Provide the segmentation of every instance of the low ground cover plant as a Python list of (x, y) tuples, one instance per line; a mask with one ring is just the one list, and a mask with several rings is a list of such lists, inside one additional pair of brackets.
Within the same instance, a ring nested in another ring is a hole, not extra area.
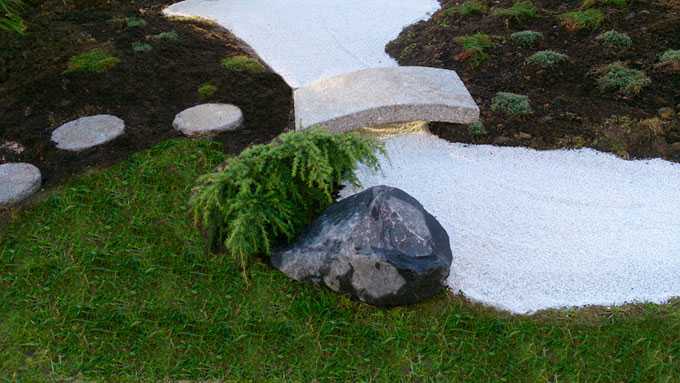
[(543, 39), (543, 33), (539, 32), (527, 30), (513, 33), (510, 35), (512, 42), (524, 48), (529, 48), (533, 47), (537, 45), (539, 41)]
[(670, 49), (668, 49), (660, 55), (659, 61), (662, 63), (680, 63), (680, 49), (676, 50)]
[(265, 71), (265, 67), (257, 60), (245, 55), (238, 55), (236, 56), (228, 57), (223, 59), (221, 63), (225, 69), (232, 71), (258, 73)]
[(65, 74), (79, 72), (102, 73), (107, 71), (119, 64), (121, 60), (102, 49), (97, 48), (74, 56), (69, 60), (67, 69), (64, 72)]
[(543, 68), (548, 68), (565, 62), (569, 59), (567, 55), (550, 50), (544, 50), (535, 53), (527, 58), (526, 63), (530, 65), (534, 65), (539, 66)]
[(595, 30), (600, 27), (605, 18), (604, 14), (601, 10), (594, 8), (584, 10), (568, 12), (563, 14), (559, 17), (564, 27), (570, 31), (577, 31), (585, 29)]
[(498, 92), (493, 99), (491, 106), (492, 111), (502, 113), (511, 116), (520, 116), (532, 114), (532, 109), (530, 105), (530, 101), (528, 96), (507, 92)]
[(598, 86), (603, 92), (614, 92), (624, 96), (634, 96), (640, 93), (642, 89), (651, 84), (651, 79), (643, 71), (629, 68), (621, 62), (617, 62), (598, 69), (599, 76), (597, 80)]
[(147, 22), (143, 19), (135, 16), (131, 16), (126, 19), (126, 23), (128, 28), (137, 28), (146, 26)]
[(632, 40), (628, 34), (615, 31), (616, 30), (611, 30), (600, 34), (596, 38), (596, 40), (606, 47), (612, 49), (626, 49), (632, 47)]
[(448, 8), (444, 11), (445, 15), (450, 16), (455, 14), (459, 14), (462, 16), (468, 16), (473, 15), (484, 14), (488, 12), (488, 6), (481, 1), (477, 0), (468, 0), (459, 5), (452, 6)]
[(147, 43), (141, 42), (133, 42), (132, 47), (133, 51), (139, 53), (149, 52), (149, 51), (153, 50), (153, 46)]
[(514, 21), (521, 23), (537, 17), (539, 11), (531, 1), (519, 1), (514, 3), (511, 7), (507, 8), (496, 8), (493, 13), (496, 16), (507, 18)]
[(462, 61), (469, 61), (474, 66), (478, 66), (488, 59), (489, 55), (486, 51), (495, 46), (495, 44), (492, 37), (483, 33), (478, 33), (471, 35), (466, 35), (455, 38), (455, 41), (463, 47), (463, 51), (456, 57)]
[(191, 201), (195, 221), (208, 232), (211, 247), (223, 245), (229, 254), (236, 259), (244, 270), (252, 257), (259, 255), (270, 255), (274, 246), (283, 241), (293, 240), (301, 230), (333, 202), (333, 194), (342, 182), (359, 185), (355, 173), (356, 167), (361, 163), (372, 169), (379, 169), (377, 153), (384, 150), (375, 139), (353, 133), (333, 134), (319, 128), (313, 128), (308, 130), (285, 133), (269, 144), (252, 146), (227, 162), (223, 170), (201, 177)]
[(179, 35), (176, 31), (172, 30), (173, 31), (167, 31), (152, 35), (151, 35), (147, 37), (151, 40), (164, 41), (175, 41), (179, 40)]

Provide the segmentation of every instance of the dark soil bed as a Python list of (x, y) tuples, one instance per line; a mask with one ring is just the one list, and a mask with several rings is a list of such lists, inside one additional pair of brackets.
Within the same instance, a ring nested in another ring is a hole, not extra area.
[[(248, 53), (240, 41), (223, 29), (205, 22), (169, 20), (160, 14), (166, 1), (79, 1), (73, 2), (51, 1), (31, 5), (26, 17), (28, 32), (22, 37), (0, 32), (0, 157), (0, 163), (21, 161), (32, 163), (40, 168), (47, 183), (57, 182), (90, 166), (107, 165), (158, 142), (178, 135), (171, 126), (174, 116), (185, 108), (204, 102), (222, 102), (235, 104), (243, 110), (246, 122), (245, 130), (225, 134), (221, 137), (228, 152), (237, 152), (251, 144), (269, 141), (287, 126), (292, 105), (291, 90), (278, 75), (270, 72), (258, 73), (228, 71), (219, 63), (224, 57)], [(101, 113), (116, 115), (126, 121), (126, 134), (113, 142), (84, 152), (74, 153), (57, 150), (50, 141), (51, 132), (63, 123), (80, 117)], [(103, 73), (64, 73), (70, 57), (97, 47), (120, 58), (120, 64)], [(215, 94), (207, 98), (199, 95), (198, 87), (208, 81), (219, 88)], [(133, 51), (133, 43), (147, 43), (152, 49), (141, 53)], [(174, 31), (179, 39), (153, 39), (156, 34)], [(144, 20), (141, 26), (128, 26), (129, 16)]]
[[(587, 146), (613, 152), (625, 157), (660, 157), (680, 161), (680, 124), (677, 116), (680, 111), (680, 73), (658, 66), (660, 53), (668, 49), (680, 49), (680, 16), (674, 2), (634, 1), (624, 8), (600, 6), (606, 17), (599, 29), (571, 32), (561, 25), (558, 15), (581, 8), (578, 1), (538, 0), (534, 2), (539, 11), (537, 18), (520, 23), (492, 15), (493, 9), (512, 5), (512, 0), (503, 0), (485, 3), (492, 9), (488, 14), (465, 16), (445, 11), (463, 1), (442, 0), (442, 8), (430, 20), (417, 23), (405, 29), (397, 39), (388, 45), (387, 51), (403, 65), (418, 65), (452, 69), (457, 71), (480, 106), (484, 129), (474, 129), (446, 124), (433, 124), (432, 131), (451, 141), (529, 146), (540, 149)], [(631, 68), (645, 71), (653, 83), (636, 96), (624, 97), (600, 90), (597, 85), (596, 68), (621, 60)], [(498, 91), (529, 95), (533, 114), (523, 117), (512, 117), (491, 111), (492, 99)], [(462, 46), (454, 40), (459, 36), (479, 33), (492, 35), (496, 46), (488, 51), (489, 58), (479, 66), (473, 65), (463, 52)], [(553, 50), (569, 56), (569, 61), (554, 68), (545, 70), (525, 64), (527, 57), (539, 50)], [(620, 51), (604, 49), (596, 39), (599, 34), (612, 29), (627, 33), (633, 40), (632, 48)], [(534, 48), (520, 48), (510, 40), (511, 33), (525, 30), (543, 32), (544, 39)], [(622, 120), (604, 122), (614, 116), (629, 118)], [(658, 118), (660, 109), (665, 119)]]

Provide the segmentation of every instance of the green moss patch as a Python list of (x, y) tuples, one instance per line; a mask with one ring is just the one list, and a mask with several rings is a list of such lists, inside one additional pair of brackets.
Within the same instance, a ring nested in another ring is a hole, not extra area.
[(218, 87), (213, 84), (209, 82), (207, 82), (199, 86), (198, 91), (199, 95), (203, 98), (208, 98), (215, 94), (217, 92), (218, 88)]
[(257, 60), (248, 56), (244, 55), (239, 55), (225, 58), (221, 61), (222, 66), (226, 69), (232, 71), (246, 72), (255, 73), (260, 73), (266, 70), (264, 66)]
[(461, 4), (449, 7), (444, 12), (445, 15), (450, 16), (457, 14), (464, 16), (478, 15), (487, 13), (489, 8), (484, 2), (477, 0), (467, 0)]
[(121, 60), (118, 58), (101, 49), (94, 49), (74, 56), (69, 60), (67, 69), (63, 73), (87, 72), (92, 73), (102, 73), (107, 71), (119, 64)]

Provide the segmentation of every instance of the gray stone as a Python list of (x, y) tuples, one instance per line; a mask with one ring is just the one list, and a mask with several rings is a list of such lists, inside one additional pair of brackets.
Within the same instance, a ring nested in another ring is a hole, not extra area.
[(452, 257), (448, 235), (435, 218), (426, 211), (419, 202), (402, 190), (386, 186), (377, 186), (337, 202), (327, 209), (296, 242), (287, 248), (273, 253), (272, 262), (274, 266), (295, 280), (324, 284), (331, 289), (375, 305), (390, 306), (415, 303), (432, 296), (441, 290), (445, 284), (451, 267)]
[(20, 202), (36, 192), (40, 187), (42, 179), (41, 173), (37, 167), (27, 163), (8, 163), (0, 165), (0, 205), (8, 205)]
[(316, 125), (323, 125), (332, 131), (345, 131), (375, 125), (416, 121), (433, 121), (466, 124), (479, 120), (479, 109), (463, 83), (454, 71), (422, 67), (397, 67), (393, 68), (367, 69), (317, 81), (305, 87), (295, 90), (294, 95), (296, 129), (302, 129)]
[(95, 115), (93, 116), (83, 117), (65, 124), (53, 131), (51, 139), (59, 149), (71, 151), (82, 151), (111, 141), (124, 134), (125, 129), (125, 125), (124, 121), (117, 117), (110, 115)]
[(238, 107), (228, 104), (202, 104), (187, 109), (178, 114), (175, 118), (173, 123), (173, 127), (188, 136), (213, 136), (225, 131), (235, 130), (242, 126), (243, 122), (243, 116), (242, 112)]

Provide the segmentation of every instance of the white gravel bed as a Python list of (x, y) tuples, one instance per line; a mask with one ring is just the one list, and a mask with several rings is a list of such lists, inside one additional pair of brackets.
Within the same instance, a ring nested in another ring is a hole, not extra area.
[[(449, 234), (454, 257), (449, 283), (451, 288), (473, 300), (515, 313), (531, 313), (543, 309), (591, 305), (616, 305), (638, 302), (662, 303), (680, 295), (680, 165), (662, 160), (627, 161), (589, 149), (549, 151), (447, 143), (427, 132), (386, 138), (389, 161), (383, 159), (383, 173), (373, 174), (361, 168), (359, 177), (365, 188), (382, 184), (401, 188), (415, 197), (440, 221)], [(357, 191), (345, 189), (342, 196), (350, 195)]]
[(439, 8), (438, 0), (411, 0), (405, 1), (383, 0), (186, 0), (167, 7), (164, 13), (171, 16), (200, 17), (215, 21), (249, 44), (271, 68), (282, 76), (291, 87), (295, 88), (307, 85), (317, 80), (362, 69), (397, 66), (396, 62), (385, 53), (385, 45), (398, 36), (404, 27), (427, 17)]

